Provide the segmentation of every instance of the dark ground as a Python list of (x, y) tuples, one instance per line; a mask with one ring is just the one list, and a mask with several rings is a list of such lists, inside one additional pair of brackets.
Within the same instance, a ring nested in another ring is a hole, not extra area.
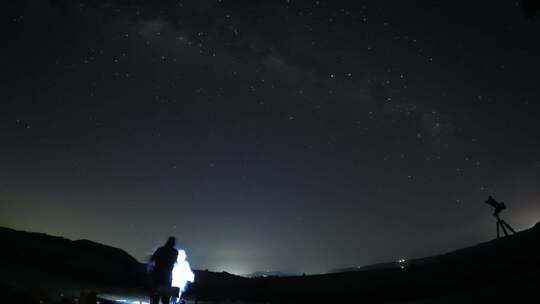
[[(536, 289), (540, 284), (540, 223), (533, 228), (505, 238), (488, 242), (439, 256), (407, 261), (403, 263), (362, 271), (291, 277), (245, 278), (223, 273), (196, 271), (196, 282), (192, 284), (186, 294), (186, 298), (212, 301), (235, 300), (282, 303), (315, 302), (347, 303), (352, 302), (375, 303), (399, 302), (408, 303), (445, 303), (468, 302), (516, 303), (540, 297)], [(144, 294), (146, 285), (143, 265), (122, 250), (87, 241), (74, 241), (42, 234), (23, 232), (0, 228), (0, 240), (4, 248), (0, 253), (0, 288), (4, 299), (15, 299), (19, 303), (60, 302), (69, 303), (82, 291), (102, 293), (107, 292)]]

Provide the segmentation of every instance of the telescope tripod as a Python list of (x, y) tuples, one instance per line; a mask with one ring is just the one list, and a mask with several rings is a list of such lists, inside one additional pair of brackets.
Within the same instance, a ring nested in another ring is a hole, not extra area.
[(514, 235), (515, 234), (515, 230), (506, 222), (497, 215), (495, 216), (497, 219), (496, 225), (497, 227), (497, 238), (500, 238), (500, 230), (502, 230), (504, 232), (505, 236), (508, 236), (508, 232), (507, 229), (511, 231)]

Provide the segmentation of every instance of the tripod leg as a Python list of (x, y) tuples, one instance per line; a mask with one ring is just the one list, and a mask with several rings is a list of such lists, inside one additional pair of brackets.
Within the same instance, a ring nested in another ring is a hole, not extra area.
[(497, 239), (501, 238), (500, 237), (500, 224), (498, 220), (496, 224), (497, 228)]
[(514, 234), (516, 233), (514, 229), (506, 222), (503, 220), (503, 224)]
[(508, 232), (504, 224), (506, 223), (503, 221), (501, 221), (500, 225), (506, 237), (507, 235), (508, 237)]

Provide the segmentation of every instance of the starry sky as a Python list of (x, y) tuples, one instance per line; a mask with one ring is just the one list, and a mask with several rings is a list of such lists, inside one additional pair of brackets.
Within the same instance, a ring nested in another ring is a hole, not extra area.
[(540, 221), (540, 141), (539, 114), (540, 23), (526, 16), (516, 1), (356, 0), (352, 1), (250, 0), (108, 0), (31, 0), (3, 3), (4, 26), (0, 60), (2, 68), (0, 122), (0, 225), (79, 239), (85, 238), (124, 249), (142, 261), (170, 235), (175, 235), (194, 267), (242, 274), (262, 270), (317, 273), (336, 268), (437, 254), (494, 238), (495, 224), (491, 208), (483, 203), (489, 194), (509, 205), (503, 215), (516, 229), (525, 229)]

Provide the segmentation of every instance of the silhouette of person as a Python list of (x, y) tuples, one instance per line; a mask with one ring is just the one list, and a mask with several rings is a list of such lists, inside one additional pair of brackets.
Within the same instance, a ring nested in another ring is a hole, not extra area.
[(165, 245), (157, 249), (152, 256), (150, 261), (153, 265), (153, 269), (150, 273), (150, 277), (152, 292), (151, 304), (159, 304), (160, 299), (163, 304), (170, 304), (170, 295), (167, 295), (162, 291), (171, 287), (172, 281), (172, 272), (178, 257), (178, 251), (175, 247), (176, 239), (173, 237), (169, 237)]

